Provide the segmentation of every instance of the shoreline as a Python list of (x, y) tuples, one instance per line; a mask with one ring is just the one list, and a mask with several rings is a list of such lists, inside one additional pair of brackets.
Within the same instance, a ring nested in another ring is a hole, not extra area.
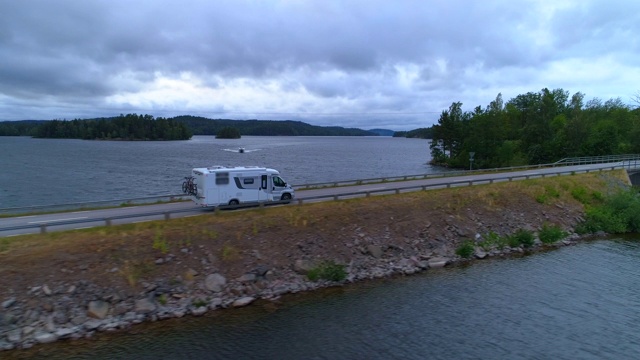
[[(290, 270), (270, 269), (261, 274), (252, 272), (235, 279), (227, 279), (218, 273), (211, 274), (201, 283), (194, 282), (191, 289), (176, 288), (163, 290), (164, 283), (145, 283), (143, 292), (134, 295), (114, 294), (101, 296), (110, 300), (90, 300), (86, 307), (78, 304), (72, 308), (72, 313), (80, 314), (86, 312), (86, 316), (78, 315), (70, 319), (61, 319), (62, 315), (54, 309), (59, 305), (69, 301), (80, 285), (91, 289), (92, 283), (73, 285), (65, 290), (58, 287), (54, 289), (47, 285), (30, 289), (31, 301), (53, 304), (49, 314), (39, 316), (28, 325), (23, 322), (35, 319), (33, 310), (26, 308), (30, 305), (14, 298), (4, 299), (0, 305), (6, 320), (6, 312), (11, 312), (16, 323), (12, 330), (4, 330), (0, 339), (0, 351), (28, 349), (39, 344), (46, 344), (64, 340), (90, 339), (98, 332), (125, 332), (138, 324), (188, 316), (202, 316), (209, 312), (248, 306), (256, 300), (278, 301), (281, 296), (378, 279), (412, 275), (438, 268), (466, 265), (485, 259), (504, 259), (516, 256), (524, 256), (577, 244), (606, 234), (580, 236), (575, 233), (553, 244), (543, 244), (536, 238), (534, 246), (485, 251), (477, 245), (472, 258), (466, 259), (454, 254), (447, 256), (392, 257), (384, 255), (394, 250), (371, 247), (362, 259), (347, 266), (348, 277), (344, 281), (336, 282), (323, 280), (314, 282), (307, 279), (305, 266), (299, 264)], [(22, 315), (16, 314), (16, 310), (22, 311)]]

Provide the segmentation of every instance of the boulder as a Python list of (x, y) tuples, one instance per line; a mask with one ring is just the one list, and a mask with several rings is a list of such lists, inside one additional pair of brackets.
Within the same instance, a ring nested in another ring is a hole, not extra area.
[(153, 312), (157, 309), (156, 305), (153, 301), (148, 298), (142, 298), (144, 299), (140, 299), (135, 302), (135, 312), (138, 313), (145, 314)]
[(87, 314), (88, 316), (97, 319), (103, 319), (107, 316), (109, 309), (109, 305), (108, 303), (104, 301), (99, 300), (97, 301), (92, 301), (90, 302), (88, 307)]
[(226, 284), (226, 278), (222, 275), (218, 273), (214, 273), (207, 276), (204, 284), (206, 289), (210, 291), (216, 292), (220, 292)]
[(234, 301), (232, 305), (234, 307), (241, 307), (246, 306), (252, 303), (256, 299), (253, 297), (246, 296), (248, 297), (243, 297)]

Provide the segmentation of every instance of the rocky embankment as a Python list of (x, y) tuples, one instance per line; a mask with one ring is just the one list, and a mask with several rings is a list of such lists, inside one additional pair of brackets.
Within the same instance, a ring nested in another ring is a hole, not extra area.
[[(165, 279), (143, 283), (143, 290), (135, 293), (126, 291), (102, 288), (87, 280), (71, 283), (36, 284), (28, 290), (29, 298), (20, 300), (15, 297), (4, 299), (0, 305), (0, 349), (6, 350), (26, 348), (63, 339), (91, 338), (96, 332), (108, 332), (125, 330), (138, 323), (188, 316), (201, 316), (210, 311), (246, 306), (258, 299), (274, 300), (286, 294), (345, 284), (358, 281), (400, 275), (408, 275), (472, 260), (508, 256), (547, 249), (550, 245), (543, 245), (538, 239), (532, 248), (508, 247), (486, 251), (477, 245), (473, 259), (463, 259), (455, 255), (453, 249), (447, 254), (437, 256), (429, 255), (406, 256), (401, 247), (366, 244), (364, 235), (360, 234), (352, 244), (360, 254), (352, 259), (346, 268), (348, 276), (345, 281), (338, 283), (326, 281), (311, 282), (305, 275), (314, 264), (311, 260), (300, 259), (293, 261), (290, 267), (274, 268), (259, 266), (238, 278), (228, 279), (221, 273), (199, 274), (193, 269), (192, 276), (202, 280), (176, 285)], [(551, 246), (555, 247), (572, 245), (581, 238), (573, 235)], [(174, 260), (174, 256), (170, 255), (156, 262), (157, 267)]]

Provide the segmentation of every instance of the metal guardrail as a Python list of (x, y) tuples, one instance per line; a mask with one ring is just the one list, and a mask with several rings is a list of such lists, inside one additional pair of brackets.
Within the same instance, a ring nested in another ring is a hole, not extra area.
[[(105, 226), (111, 226), (117, 220), (137, 218), (142, 217), (163, 216), (164, 220), (171, 220), (171, 214), (175, 214), (189, 212), (193, 212), (195, 209), (176, 209), (178, 210), (164, 211), (158, 211), (114, 216), (93, 218), (71, 219), (59, 221), (53, 221), (50, 223), (44, 223), (12, 226), (0, 228), (0, 232), (4, 231), (25, 230), (25, 229), (40, 228), (40, 233), (46, 233), (48, 227), (98, 222), (103, 222)], [(292, 202), (289, 200), (284, 200), (280, 201), (273, 201), (268, 203), (262, 202), (248, 202), (237, 205), (221, 205), (212, 210), (216, 212), (223, 210), (235, 210), (243, 208), (258, 207), (263, 207), (269, 205), (288, 204)]]
[(624, 154), (620, 155), (609, 155), (603, 156), (581, 157), (576, 157), (564, 158), (552, 164), (557, 165), (562, 165), (566, 166), (575, 165), (594, 164), (599, 163), (624, 162), (634, 162), (640, 163), (640, 155), (636, 154)]
[[(555, 176), (572, 175), (578, 173), (583, 173), (609, 171), (619, 169), (624, 169), (632, 165), (623, 163), (611, 166), (595, 169), (554, 171), (554, 172), (535, 174), (512, 174), (508, 176), (486, 179), (450, 181), (446, 181), (430, 184), (414, 185), (389, 189), (379, 189), (327, 195), (321, 195), (303, 198), (299, 198), (289, 201), (279, 201), (267, 203), (245, 203), (240, 205), (230, 206), (219, 206), (215, 210), (233, 209), (244, 208), (252, 206), (260, 206), (282, 204), (293, 202), (300, 205), (306, 202), (328, 199), (336, 201), (342, 199), (361, 197), (369, 197), (376, 194), (399, 194), (405, 192), (442, 188), (447, 188), (463, 186), (470, 186), (504, 181), (525, 180), (533, 178), (541, 178)], [(190, 212), (194, 209), (182, 209), (168, 211), (150, 212), (101, 218), (72, 219), (48, 224), (47, 223), (23, 225), (1, 228), (0, 231), (4, 231), (21, 230), (33, 228), (40, 228), (41, 233), (47, 232), (47, 227), (52, 226), (97, 222), (104, 222), (106, 226), (110, 226), (114, 220), (141, 217), (146, 217), (162, 215), (165, 220), (169, 220), (174, 213)]]
[(102, 207), (112, 205), (120, 205), (149, 204), (155, 202), (162, 201), (167, 202), (172, 201), (185, 200), (189, 198), (184, 194), (170, 194), (164, 195), (143, 197), (123, 199), (101, 200), (97, 201), (57, 204), (37, 205), (22, 207), (0, 208), (0, 213), (14, 213), (33, 212), (57, 209), (62, 210), (67, 209), (80, 210), (95, 207)]
[(482, 173), (492, 173), (516, 171), (555, 167), (562, 166), (582, 165), (587, 164), (627, 162), (631, 166), (640, 167), (640, 154), (627, 154), (625, 155), (616, 155), (587, 157), (565, 158), (553, 163), (496, 168), (468, 170), (450, 171), (434, 174), (423, 174), (376, 178), (327, 182), (297, 185), (292, 186), (297, 189), (312, 189), (316, 188), (358, 185), (383, 182), (416, 180), (423, 179), (451, 177)]
[(471, 186), (481, 184), (491, 184), (495, 182), (520, 180), (526, 180), (534, 178), (541, 178), (555, 176), (572, 175), (578, 173), (583, 173), (609, 171), (619, 169), (624, 169), (625, 165), (614, 165), (614, 166), (595, 169), (575, 170), (558, 171), (549, 173), (513, 175), (503, 177), (488, 179), (463, 180), (452, 182), (450, 181), (424, 185), (416, 185), (391, 189), (380, 189), (330, 195), (325, 195), (296, 199), (297, 203), (301, 205), (304, 201), (311, 200), (318, 200), (326, 198), (333, 198), (333, 200), (339, 200), (342, 198), (351, 198), (355, 196), (364, 196), (368, 197), (376, 193), (393, 193), (398, 194), (404, 192), (441, 188), (448, 188), (460, 186)]

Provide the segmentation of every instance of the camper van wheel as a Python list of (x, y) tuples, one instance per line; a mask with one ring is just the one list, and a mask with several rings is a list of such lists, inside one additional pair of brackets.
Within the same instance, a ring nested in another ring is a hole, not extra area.
[(282, 201), (290, 201), (291, 199), (291, 195), (292, 194), (286, 193), (282, 195), (281, 198)]
[(231, 200), (229, 203), (230, 206), (235, 206), (239, 205), (239, 201), (237, 200)]

